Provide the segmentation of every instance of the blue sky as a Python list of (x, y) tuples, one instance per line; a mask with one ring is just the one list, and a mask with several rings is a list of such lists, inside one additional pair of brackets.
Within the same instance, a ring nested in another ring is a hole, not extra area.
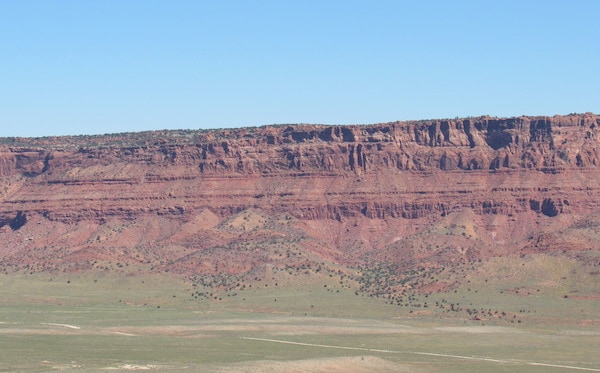
[(163, 129), (223, 128), (286, 123), (361, 124), (403, 120), (488, 115), (502, 116), (567, 114), (573, 112), (600, 112), (600, 0), (411, 1), (293, 0), (266, 1), (40, 0), (0, 0), (0, 136), (32, 136), (94, 134)]

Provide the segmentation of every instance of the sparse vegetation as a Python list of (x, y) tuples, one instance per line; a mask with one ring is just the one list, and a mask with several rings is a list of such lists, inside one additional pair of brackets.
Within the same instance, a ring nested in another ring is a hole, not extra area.
[[(0, 217), (0, 300), (0, 341), (9, 347), (0, 351), (0, 370), (33, 371), (138, 367), (179, 370), (182, 366), (217, 370), (240, 361), (376, 355), (409, 370), (439, 371), (440, 362), (452, 361), (448, 371), (490, 371), (491, 360), (450, 359), (450, 355), (500, 359), (498, 371), (515, 368), (520, 360), (535, 359), (557, 365), (581, 363), (581, 368), (600, 369), (597, 355), (600, 264), (600, 217), (584, 202), (595, 199), (595, 175), (574, 180), (566, 190), (551, 176), (564, 170), (574, 154), (550, 150), (546, 122), (525, 137), (539, 136), (540, 143), (524, 145), (502, 158), (505, 143), (512, 141), (513, 121), (493, 122), (481, 117), (479, 141), (468, 131), (451, 140), (450, 123), (419, 121), (408, 132), (393, 124), (359, 127), (286, 126), (216, 131), (159, 131), (130, 134), (30, 139), (0, 139), (1, 146), (19, 151), (19, 172), (15, 157), (1, 158), (0, 198), (7, 203)], [(257, 340), (250, 342), (241, 338), (284, 339), (302, 346), (281, 344), (273, 354)], [(39, 348), (53, 337), (59, 341), (33, 357), (29, 345)], [(583, 155), (572, 168), (595, 162), (593, 155)], [(136, 352), (128, 356), (113, 349), (131, 344)], [(77, 354), (89, 343), (100, 347), (90, 355)], [(182, 364), (172, 367), (167, 364), (170, 353)], [(315, 344), (334, 346), (310, 351)], [(409, 356), (386, 350), (415, 352)], [(590, 196), (580, 201), (573, 200), (576, 195)], [(427, 151), (413, 153), (411, 145)], [(518, 183), (509, 182), (516, 173)]]

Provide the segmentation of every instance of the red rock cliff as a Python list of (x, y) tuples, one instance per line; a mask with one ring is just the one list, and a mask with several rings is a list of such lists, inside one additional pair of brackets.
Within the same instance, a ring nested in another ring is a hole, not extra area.
[(104, 221), (113, 216), (129, 219), (145, 215), (167, 215), (186, 219), (195, 211), (207, 209), (223, 217), (250, 208), (258, 208), (269, 213), (286, 212), (300, 219), (343, 219), (355, 216), (408, 219), (442, 215), (468, 208), (479, 214), (510, 214), (532, 210), (551, 217), (566, 212), (587, 211), (598, 208), (599, 116), (591, 114), (553, 117), (479, 118), (421, 121), (349, 126), (297, 125), (203, 131), (170, 131), (98, 136), (63, 137), (36, 139), (3, 138), (0, 150), (0, 226), (33, 214), (64, 222), (87, 220)]

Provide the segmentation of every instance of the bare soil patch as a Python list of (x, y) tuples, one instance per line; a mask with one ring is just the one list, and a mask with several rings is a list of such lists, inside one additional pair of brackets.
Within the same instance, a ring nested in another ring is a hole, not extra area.
[(216, 368), (210, 371), (221, 373), (277, 373), (281, 372), (296, 373), (302, 373), (306, 372), (313, 373), (337, 373), (357, 373), (386, 372), (416, 372), (415, 367), (391, 362), (377, 357), (369, 356), (364, 356), (360, 357), (351, 357), (329, 358), (314, 359), (295, 361), (262, 361), (234, 364)]

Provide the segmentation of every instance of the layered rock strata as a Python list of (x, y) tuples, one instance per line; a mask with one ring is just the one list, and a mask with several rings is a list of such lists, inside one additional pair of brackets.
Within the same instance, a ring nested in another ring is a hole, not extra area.
[(285, 212), (301, 220), (330, 219), (341, 221), (359, 216), (375, 219), (397, 219), (434, 218), (469, 208), (477, 214), (509, 215), (531, 211), (551, 218), (562, 214), (594, 211), (600, 204), (599, 141), (600, 116), (589, 113), (556, 117), (477, 118), (404, 122), (352, 126), (286, 125), (207, 131), (166, 131), (97, 136), (62, 137), (37, 139), (5, 138), (0, 140), (0, 226), (18, 229), (33, 215), (65, 223), (87, 220), (101, 223), (112, 218), (133, 219), (143, 216), (169, 216), (186, 221), (197, 212), (206, 210), (223, 217), (253, 208), (272, 214)]

